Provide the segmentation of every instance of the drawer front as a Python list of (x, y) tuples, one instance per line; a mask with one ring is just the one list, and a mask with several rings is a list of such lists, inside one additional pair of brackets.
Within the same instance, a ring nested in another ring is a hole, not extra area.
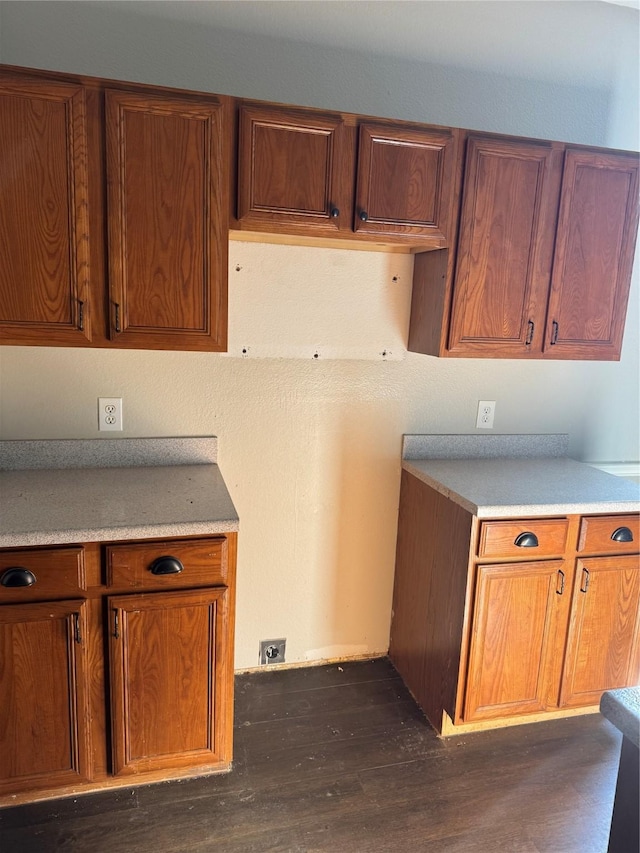
[(11, 551), (0, 551), (0, 603), (35, 601), (38, 600), (76, 596), (86, 590), (84, 551), (81, 546), (64, 548), (26, 549)]
[(478, 558), (497, 558), (522, 557), (530, 560), (545, 556), (562, 555), (565, 551), (568, 527), (568, 519), (524, 519), (513, 521), (490, 521), (481, 523), (478, 551)]
[(581, 521), (578, 550), (582, 552), (597, 553), (637, 553), (640, 549), (640, 516), (636, 514), (620, 515), (583, 517)]
[(147, 589), (177, 588), (190, 586), (223, 585), (227, 584), (227, 537), (212, 537), (193, 541), (175, 540), (106, 546), (106, 583), (108, 587)]

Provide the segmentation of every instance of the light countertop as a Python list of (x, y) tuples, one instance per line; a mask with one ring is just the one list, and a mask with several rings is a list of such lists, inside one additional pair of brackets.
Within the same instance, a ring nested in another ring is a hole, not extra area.
[[(504, 458), (498, 436), (492, 436), (491, 452), (486, 455), (480, 448), (487, 446), (483, 436), (453, 436), (449, 445), (440, 437), (409, 437), (423, 440), (424, 447), (416, 455), (433, 455), (437, 458), (405, 458), (401, 466), (410, 473), (480, 518), (517, 517), (581, 514), (631, 513), (640, 511), (640, 484), (604, 472), (587, 464), (558, 455), (558, 445), (550, 442), (551, 436), (540, 437), (539, 449), (534, 436), (523, 437), (522, 450), (518, 446), (517, 437), (508, 437), (511, 458)], [(448, 447), (452, 458), (442, 458)], [(551, 446), (553, 450), (547, 455), (546, 446)], [(470, 438), (476, 440), (467, 447)]]
[[(183, 464), (183, 459), (189, 460), (189, 456), (179, 456), (179, 462), (171, 456), (171, 447), (180, 445), (180, 441), (162, 440), (164, 464), (158, 464), (158, 454), (151, 457), (138, 456), (136, 465), (129, 465), (127, 439), (115, 449), (128, 464), (118, 468), (113, 458), (105, 467), (95, 467), (95, 453), (92, 457), (93, 467), (66, 466), (63, 459), (59, 468), (25, 467), (21, 469), (0, 471), (0, 547), (13, 547), (195, 535), (208, 535), (239, 530), (238, 517), (217, 464), (196, 459), (199, 464)], [(114, 441), (108, 441), (101, 449), (112, 455)], [(34, 460), (34, 447), (29, 447), (30, 462)], [(138, 454), (144, 440), (135, 440)], [(77, 446), (74, 445), (74, 460), (78, 461)]]

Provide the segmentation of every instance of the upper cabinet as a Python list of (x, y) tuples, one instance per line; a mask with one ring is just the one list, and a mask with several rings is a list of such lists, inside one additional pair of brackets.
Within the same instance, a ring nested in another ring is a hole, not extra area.
[(98, 80), (73, 82), (6, 71), (0, 73), (0, 166), (3, 190), (0, 199), (0, 342), (13, 344), (82, 345), (218, 351), (226, 349), (227, 302), (228, 152), (225, 137), (225, 101), (214, 97), (127, 87), (107, 88)]
[(527, 358), (619, 359), (638, 224), (638, 155), (621, 152), (608, 152), (549, 143), (470, 135), (467, 140), (459, 238), (455, 250), (421, 255), (416, 258), (409, 349), (434, 355)]
[(355, 238), (361, 242), (407, 243), (429, 249), (448, 245), (454, 214), (458, 132), (453, 129), (373, 122), (350, 115), (340, 115), (251, 103), (240, 105), (238, 117), (238, 178), (237, 219), (233, 226), (239, 230), (331, 238)]

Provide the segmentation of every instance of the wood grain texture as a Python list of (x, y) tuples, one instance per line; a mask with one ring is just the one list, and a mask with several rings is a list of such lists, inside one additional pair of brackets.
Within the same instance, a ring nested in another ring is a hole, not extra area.
[(217, 708), (229, 691), (221, 677), (227, 639), (223, 630), (226, 616), (225, 588), (203, 590), (155, 593), (108, 598), (113, 758), (114, 774), (133, 774), (169, 767), (196, 766), (226, 760), (229, 746), (223, 740)]
[[(478, 547), (478, 556), (483, 559), (492, 558), (510, 558), (514, 557), (534, 559), (547, 556), (562, 556), (566, 548), (569, 523), (567, 518), (562, 519), (520, 519), (513, 521), (496, 521), (482, 522), (480, 526), (480, 535)], [(536, 537), (538, 545), (527, 547), (516, 545), (517, 538), (531, 532)]]
[(640, 668), (638, 664), (638, 645), (640, 641), (640, 556), (628, 556), (577, 559), (564, 672), (563, 670), (560, 705), (569, 707), (597, 703), (605, 690), (634, 685), (640, 683)]
[(551, 287), (547, 328), (545, 334), (544, 353), (546, 357), (618, 360), (620, 354), (638, 222), (639, 170), (639, 155), (592, 152), (568, 148), (566, 152)]
[(386, 125), (362, 123), (359, 129), (356, 199), (353, 229), (357, 233), (414, 235), (441, 239), (443, 247), (451, 241), (452, 204), (455, 186), (455, 168), (458, 151), (458, 134), (455, 130), (394, 128)]
[[(578, 551), (585, 553), (632, 553), (640, 551), (640, 515), (613, 515), (611, 516), (595, 516), (583, 518), (581, 522), (578, 547)], [(631, 541), (619, 541), (612, 538), (614, 533), (621, 527), (627, 529), (631, 535)]]
[(91, 755), (89, 737), (88, 694), (86, 667), (86, 605), (80, 599), (56, 602), (5, 606), (0, 608), (0, 773), (0, 794), (51, 785), (61, 785), (91, 779)]
[(44, 337), (59, 345), (91, 341), (91, 306), (89, 292), (89, 245), (87, 157), (87, 134), (84, 90), (79, 86), (29, 78), (14, 79), (0, 71), (0, 252), (0, 343), (26, 344), (38, 342)]
[(438, 356), (446, 354), (450, 295), (450, 282), (453, 251), (448, 249), (417, 253), (414, 263), (408, 344), (408, 351)]
[[(71, 547), (18, 549), (14, 550), (0, 550), (0, 604), (36, 601), (82, 595), (86, 587), (84, 560), (84, 550), (81, 546)], [(1, 585), (2, 577), (7, 570), (18, 567), (25, 569), (35, 575), (35, 582), (29, 587), (8, 587)]]
[(403, 470), (402, 474), (390, 645), (389, 655), (396, 668), (434, 727), (440, 727), (443, 710), (454, 713), (462, 639), (469, 560), (469, 544), (472, 516), (464, 510)]
[(568, 613), (569, 594), (565, 585), (567, 569), (564, 561), (537, 561), (533, 562), (478, 566), (463, 722), (544, 711), (556, 686), (553, 682), (553, 658), (561, 659), (564, 635), (557, 628), (562, 624), (562, 615)]
[[(159, 543), (151, 541), (133, 544), (110, 545), (105, 548), (105, 557), (107, 574), (105, 583), (110, 587), (157, 590), (188, 586), (203, 586), (226, 585), (228, 568), (226, 537), (213, 537), (201, 539), (187, 540), (166, 540)], [(154, 561), (164, 556), (172, 556), (179, 560), (183, 568), (178, 574), (156, 575), (151, 572), (151, 567)]]
[(525, 141), (503, 140), (470, 135), (467, 144), (467, 154), (450, 332), (448, 346), (451, 354), (529, 357), (541, 353), (540, 335), (545, 318), (553, 235), (554, 148), (549, 144), (536, 144)]
[(206, 102), (109, 90), (105, 94), (109, 223), (110, 336), (125, 344), (151, 348), (221, 350), (226, 347), (226, 184), (222, 174), (222, 106), (216, 99)]

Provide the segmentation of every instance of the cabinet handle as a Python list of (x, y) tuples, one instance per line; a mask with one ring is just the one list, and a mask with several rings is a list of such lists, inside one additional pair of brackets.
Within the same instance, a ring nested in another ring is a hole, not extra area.
[(113, 612), (114, 614), (114, 630), (113, 635), (115, 639), (119, 639), (120, 635), (118, 610), (116, 607)]
[(557, 343), (559, 327), (558, 322), (554, 320), (552, 323), (552, 333), (550, 343), (551, 345), (555, 345)]
[(587, 592), (589, 586), (590, 576), (589, 570), (583, 567), (582, 572), (582, 577), (581, 581), (580, 592), (585, 593)]
[(340, 215), (340, 211), (337, 207), (333, 207), (330, 212), (330, 216), (333, 218), (338, 218)]
[(157, 575), (180, 574), (184, 569), (184, 567), (180, 560), (171, 556), (163, 556), (156, 559), (149, 568), (152, 574)]
[(37, 579), (34, 573), (23, 567), (11, 567), (4, 572), (0, 578), (0, 584), (5, 587), (11, 588), (28, 587), (36, 583)]
[(524, 532), (519, 534), (514, 541), (514, 544), (518, 547), (538, 547), (539, 543), (537, 536), (531, 532)]
[(359, 214), (359, 217), (361, 221), (366, 222), (368, 219), (368, 215), (366, 211), (362, 210)]
[(625, 543), (629, 542), (633, 542), (633, 534), (630, 528), (624, 526), (618, 528), (612, 533), (611, 538), (612, 541), (620, 542)]
[(527, 346), (531, 345), (533, 338), (535, 325), (533, 321), (529, 319), (528, 324), (528, 331), (525, 343)]
[(114, 324), (116, 333), (121, 333), (120, 310), (120, 306), (118, 303), (114, 303), (115, 313), (115, 319)]
[(556, 588), (556, 594), (561, 595), (563, 595), (564, 590), (565, 586), (565, 575), (563, 571), (562, 570), (558, 570), (558, 574), (560, 577), (560, 589)]
[(84, 329), (84, 302), (81, 300), (79, 300), (78, 309), (78, 329), (83, 332)]
[(78, 613), (73, 613), (74, 625), (74, 639), (77, 644), (82, 644), (82, 638), (80, 628), (80, 619)]

